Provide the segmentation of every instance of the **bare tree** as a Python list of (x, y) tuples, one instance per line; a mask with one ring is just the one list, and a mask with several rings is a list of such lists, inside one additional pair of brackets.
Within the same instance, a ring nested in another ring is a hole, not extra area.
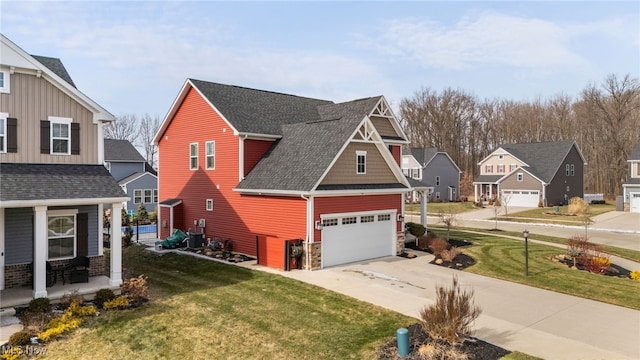
[(441, 223), (447, 228), (447, 241), (449, 241), (450, 237), (450, 230), (456, 225), (457, 221), (457, 215), (451, 211), (447, 212), (445, 212), (441, 210), (438, 215)]
[(503, 191), (501, 198), (502, 207), (503, 207), (505, 215), (505, 218), (508, 218), (508, 212), (509, 204), (512, 198), (512, 193), (507, 193), (506, 195)]
[(155, 167), (157, 163), (157, 153), (158, 151), (157, 146), (152, 143), (154, 137), (161, 124), (161, 120), (159, 116), (152, 117), (148, 114), (146, 114), (140, 118), (139, 137), (139, 142), (138, 146), (143, 149), (146, 161), (153, 167)]
[(137, 117), (133, 114), (124, 114), (117, 117), (116, 120), (104, 126), (104, 134), (105, 138), (121, 140), (127, 140), (133, 144), (135, 144), (139, 136), (139, 122)]

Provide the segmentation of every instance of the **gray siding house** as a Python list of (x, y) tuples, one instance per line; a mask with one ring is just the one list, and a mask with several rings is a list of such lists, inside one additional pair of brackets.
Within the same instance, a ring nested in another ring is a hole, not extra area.
[(119, 209), (128, 199), (118, 184), (103, 166), (103, 125), (115, 120), (111, 114), (77, 89), (61, 61), (55, 58), (30, 55), (0, 33), (0, 181), (0, 295), (4, 306), (25, 304), (22, 294), (27, 285), (32, 291), (30, 298), (47, 297), (52, 275), (48, 268), (63, 267), (76, 257), (87, 257), (90, 262), (89, 278), (101, 287), (117, 288), (122, 282), (120, 217), (115, 217), (111, 224), (112, 248), (109, 270), (103, 253), (102, 240), (102, 210), (105, 205)]
[(141, 202), (145, 207), (148, 212), (156, 211), (158, 202), (157, 172), (150, 166), (134, 146), (127, 140), (104, 139), (104, 158), (105, 166), (130, 198), (124, 205), (124, 209), (132, 216), (137, 210)]
[(640, 143), (639, 141), (629, 156), (630, 175), (623, 185), (624, 205), (625, 211), (636, 212), (640, 212)]
[(440, 151), (436, 148), (411, 148), (407, 150), (403, 150), (402, 167), (405, 176), (418, 180), (423, 184), (431, 188), (430, 197), (429, 201), (456, 201), (459, 196), (460, 177), (461, 171), (457, 165), (446, 152)]

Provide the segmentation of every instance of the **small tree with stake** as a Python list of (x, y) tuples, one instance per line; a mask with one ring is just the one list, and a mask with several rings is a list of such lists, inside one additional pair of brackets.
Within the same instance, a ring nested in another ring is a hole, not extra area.
[(456, 214), (450, 211), (448, 212), (440, 211), (439, 213), (439, 217), (440, 221), (447, 229), (447, 241), (449, 241), (450, 237), (450, 232), (451, 228), (453, 228), (457, 222), (457, 219)]

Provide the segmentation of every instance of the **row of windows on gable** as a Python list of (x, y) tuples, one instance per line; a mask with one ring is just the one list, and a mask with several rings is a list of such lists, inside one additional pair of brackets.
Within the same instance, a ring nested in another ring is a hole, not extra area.
[[(80, 154), (80, 128), (79, 123), (74, 123), (71, 118), (51, 117), (47, 120), (41, 120), (40, 133), (40, 152), (43, 154), (66, 155), (76, 155)], [(0, 113), (0, 153), (17, 153), (18, 148), (17, 119), (8, 117), (8, 113)]]
[[(205, 167), (207, 170), (211, 170), (215, 169), (215, 141), (205, 141)], [(199, 143), (191, 143), (189, 147), (189, 166), (190, 170), (197, 170), (199, 167)]]
[(134, 189), (134, 198), (133, 204), (139, 204), (141, 203), (146, 204), (151, 204), (158, 203), (158, 189)]
[[(494, 173), (494, 165), (488, 164), (486, 165), (485, 166), (485, 173), (489, 174)], [(496, 173), (505, 173), (505, 165), (503, 164), (500, 164), (496, 165)], [(509, 167), (509, 173), (517, 168), (517, 164), (510, 164)]]
[(402, 171), (405, 176), (410, 177), (414, 179), (420, 179), (420, 175), (421, 169), (417, 168), (408, 169), (406, 168), (404, 169), (402, 169)]
[(565, 169), (566, 176), (575, 176), (575, 168), (574, 164), (566, 164)]

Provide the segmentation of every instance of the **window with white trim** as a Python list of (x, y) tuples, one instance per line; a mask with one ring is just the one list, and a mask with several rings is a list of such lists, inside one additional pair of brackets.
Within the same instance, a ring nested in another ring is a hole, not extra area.
[(206, 169), (215, 169), (215, 141), (208, 141), (205, 143), (206, 151)]
[(504, 171), (505, 169), (503, 164), (498, 164), (497, 167), (497, 172), (500, 173), (504, 173)]
[(408, 177), (410, 176), (410, 172), (413, 170), (410, 169), (402, 169), (403, 174)]
[(504, 158), (504, 155), (500, 154), (502, 155), (498, 155), (498, 159), (501, 160), (505, 159)]
[(571, 164), (570, 167), (570, 176), (575, 176), (575, 168), (574, 164)]
[(440, 199), (440, 192), (435, 192), (435, 195), (436, 199)]
[(523, 180), (523, 173), (518, 173), (517, 176), (517, 180), (518, 182), (522, 182)]
[(493, 173), (493, 165), (485, 165), (485, 173)]
[(510, 172), (515, 170), (517, 167), (517, 165), (515, 164), (510, 164)]
[(213, 205), (214, 207), (213, 199), (206, 199), (206, 211), (213, 211)]
[(5, 113), (0, 113), (0, 153), (5, 153), (7, 148), (6, 147), (7, 131), (6, 127), (7, 119), (7, 114)]
[(439, 186), (440, 184), (440, 176), (436, 176), (435, 181), (436, 184), (434, 185)]
[(10, 73), (6, 71), (0, 71), (0, 93), (9, 93), (10, 91)]
[(570, 176), (570, 165), (568, 164), (567, 163), (565, 167), (566, 175), (566, 176)]
[(356, 173), (359, 174), (366, 174), (366, 156), (367, 152), (365, 151), (356, 151)]
[(76, 240), (76, 216), (77, 210), (62, 210), (60, 211), (52, 211), (48, 212), (48, 229), (47, 233), (48, 249), (47, 260), (53, 260), (75, 258)]
[(136, 204), (140, 204), (142, 201), (142, 190), (140, 189), (135, 189), (133, 193), (134, 193), (133, 200), (135, 205)]
[(71, 126), (72, 118), (55, 117), (51, 116), (47, 118), (50, 122), (50, 144), (51, 154), (68, 155), (71, 153)]
[(145, 204), (149, 204), (153, 202), (153, 198), (152, 191), (151, 189), (145, 189), (144, 192), (144, 200), (143, 200)]
[(157, 189), (153, 189), (153, 203), (158, 203), (158, 191)]
[(197, 170), (198, 168), (198, 143), (191, 143), (190, 146), (190, 170)]
[(415, 179), (419, 179), (420, 177), (420, 169), (412, 169), (412, 175), (411, 177)]

